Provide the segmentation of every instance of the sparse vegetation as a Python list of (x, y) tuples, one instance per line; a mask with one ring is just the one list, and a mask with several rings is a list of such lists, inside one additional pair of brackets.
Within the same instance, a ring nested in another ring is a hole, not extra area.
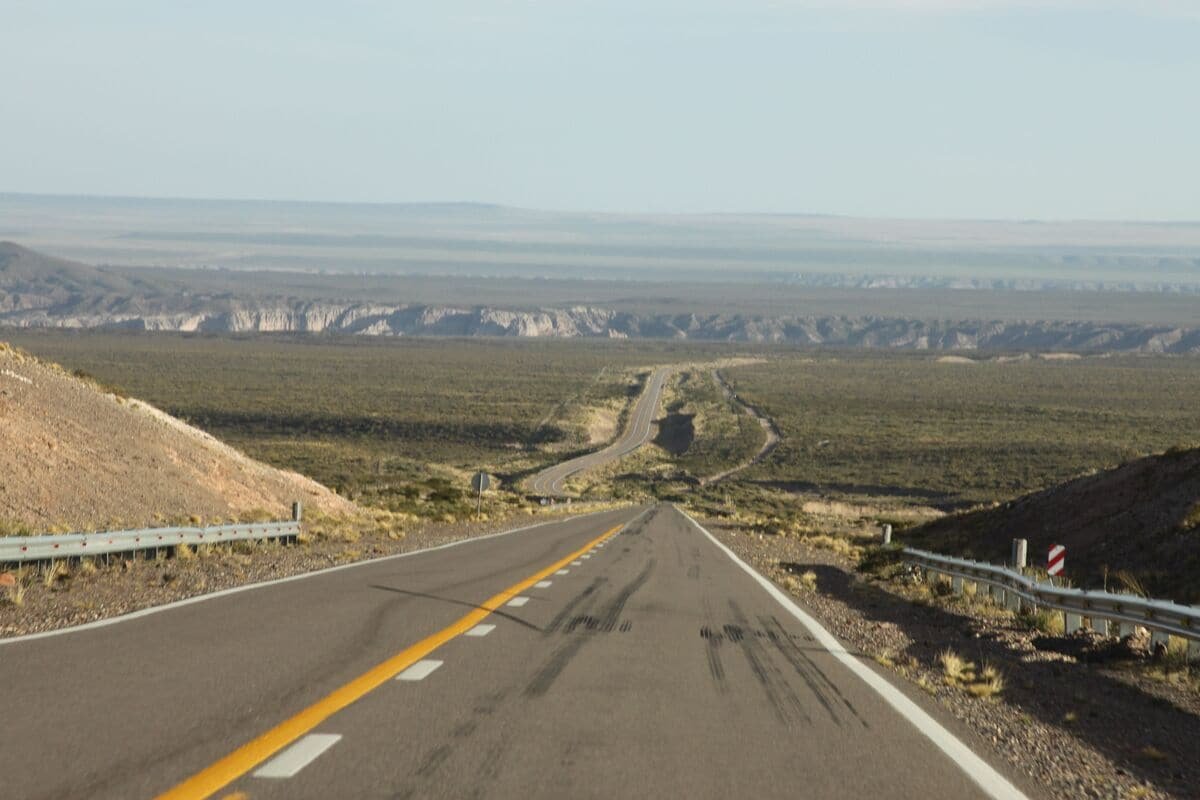
[(25, 536), (32, 535), (33, 531), (27, 524), (19, 521), (11, 520), (0, 517), (0, 537), (5, 536)]
[(961, 682), (968, 674), (973, 678), (973, 665), (966, 661), (951, 649), (946, 649), (939, 654), (938, 660), (947, 683), (952, 685)]
[[(735, 353), (727, 346), (648, 342), (515, 341), (254, 336), (250, 338), (168, 335), (142, 336), (95, 333), (83, 338), (42, 331), (19, 336), (37, 355), (69, 365), (204, 429), (259, 460), (313, 477), (357, 503), (429, 519), (470, 518), (475, 509), (466, 489), (469, 472), (485, 468), (512, 490), (525, 474), (591, 445), (589, 407), (616, 414), (640, 387), (630, 376), (650, 364), (697, 360)], [(521, 511), (522, 498), (502, 492), (485, 497), (485, 514)]]
[(790, 573), (786, 574), (783, 579), (786, 587), (794, 594), (799, 594), (807, 592), (811, 593), (817, 590), (817, 576), (815, 572), (811, 570), (807, 570), (797, 575)]
[(968, 661), (948, 647), (939, 654), (938, 659), (946, 685), (962, 689), (972, 696), (983, 699), (994, 697), (1003, 691), (1005, 684), (1003, 677), (997, 668), (985, 663), (978, 670), (973, 662)]
[(1087, 470), (1121, 463), (1133, 457), (1167, 449), (1195, 430), (1193, 398), (1200, 394), (1200, 360), (1122, 356), (1064, 361), (1029, 360), (1013, 361), (980, 360), (969, 367), (938, 362), (936, 356), (920, 353), (843, 352), (791, 354), (723, 371), (738, 394), (770, 414), (780, 427), (785, 440), (763, 464), (753, 468), (748, 477), (827, 492), (864, 495), (885, 494), (953, 506), (993, 502), (1054, 484)]
[(1017, 616), (1017, 620), (1027, 628), (1051, 636), (1061, 636), (1065, 629), (1062, 614), (1044, 609), (1033, 611), (1025, 610)]

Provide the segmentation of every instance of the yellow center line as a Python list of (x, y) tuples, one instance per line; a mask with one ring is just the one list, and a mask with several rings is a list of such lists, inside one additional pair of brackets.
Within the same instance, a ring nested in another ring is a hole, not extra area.
[(227, 755), (159, 796), (157, 800), (190, 800), (209, 797), (311, 730), (334, 714), (350, 705), (449, 641), (475, 626), (519, 593), (566, 565), (601, 542), (612, 536), (624, 526), (618, 524), (578, 550), (489, 599), (451, 625), (403, 650)]

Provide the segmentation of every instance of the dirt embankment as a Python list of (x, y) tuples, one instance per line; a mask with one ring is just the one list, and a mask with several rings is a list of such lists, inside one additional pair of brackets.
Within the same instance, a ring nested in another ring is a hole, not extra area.
[(1120, 572), (1129, 573), (1149, 595), (1186, 603), (1200, 602), (1200, 449), (1183, 449), (1134, 461), (1117, 468), (1085, 476), (997, 507), (948, 516), (925, 525), (906, 536), (906, 543), (949, 554), (958, 554), (993, 562), (1004, 562), (1015, 536), (1028, 539), (1031, 564), (1043, 565), (1050, 545), (1059, 544), (1067, 546), (1067, 576), (1086, 588), (1102, 588), (1107, 574), (1109, 588), (1130, 588), (1117, 583)]
[(291, 502), (300, 500), (306, 508), (330, 514), (353, 514), (357, 507), (310, 479), (257, 462), (206, 434), (142, 402), (108, 394), (97, 385), (0, 343), (0, 508), (0, 521), (9, 529), (28, 528), (31, 532), (137, 527), (197, 516), (209, 522), (255, 514), (279, 518), (289, 515)]

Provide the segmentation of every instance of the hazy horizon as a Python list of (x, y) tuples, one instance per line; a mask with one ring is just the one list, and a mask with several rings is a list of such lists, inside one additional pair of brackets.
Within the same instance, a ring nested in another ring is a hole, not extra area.
[(574, 216), (665, 218), (742, 217), (782, 217), (889, 222), (1071, 225), (1076, 223), (1148, 226), (1200, 226), (1200, 209), (1195, 218), (1164, 218), (1158, 219), (1079, 217), (997, 217), (866, 215), (846, 214), (814, 210), (751, 211), (734, 209), (718, 211), (669, 211), (645, 212), (588, 208), (553, 208), (526, 206), (468, 198), (435, 200), (408, 199), (404, 200), (358, 200), (262, 197), (111, 194), (83, 192), (68, 193), (15, 191), (0, 190), (0, 198), (27, 198), (31, 199), (161, 203), (215, 203), (312, 206), (430, 208), (470, 207)]
[(463, 0), (428, 7), (360, 0), (333, 8), (315, 2), (168, 6), (137, 0), (102, 5), (68, 0), (53, 4), (10, 4), (5, 14), (9, 42), (0, 57), (0, 85), (21, 123), (7, 126), (0, 156), (0, 192), (104, 197), (214, 198), (353, 203), (475, 202), (529, 209), (645, 214), (806, 214), (888, 219), (1168, 221), (1200, 219), (1199, 107), (1190, 100), (1200, 82), (1200, 15), (1193, 2), (907, 0), (699, 2), (497, 4)]

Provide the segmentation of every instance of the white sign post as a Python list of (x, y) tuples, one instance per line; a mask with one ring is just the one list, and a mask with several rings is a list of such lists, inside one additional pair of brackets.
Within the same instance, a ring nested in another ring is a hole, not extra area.
[(477, 505), (476, 518), (479, 518), (481, 511), (482, 494), (490, 485), (490, 476), (485, 472), (478, 472), (471, 478), (471, 486), (477, 493)]

